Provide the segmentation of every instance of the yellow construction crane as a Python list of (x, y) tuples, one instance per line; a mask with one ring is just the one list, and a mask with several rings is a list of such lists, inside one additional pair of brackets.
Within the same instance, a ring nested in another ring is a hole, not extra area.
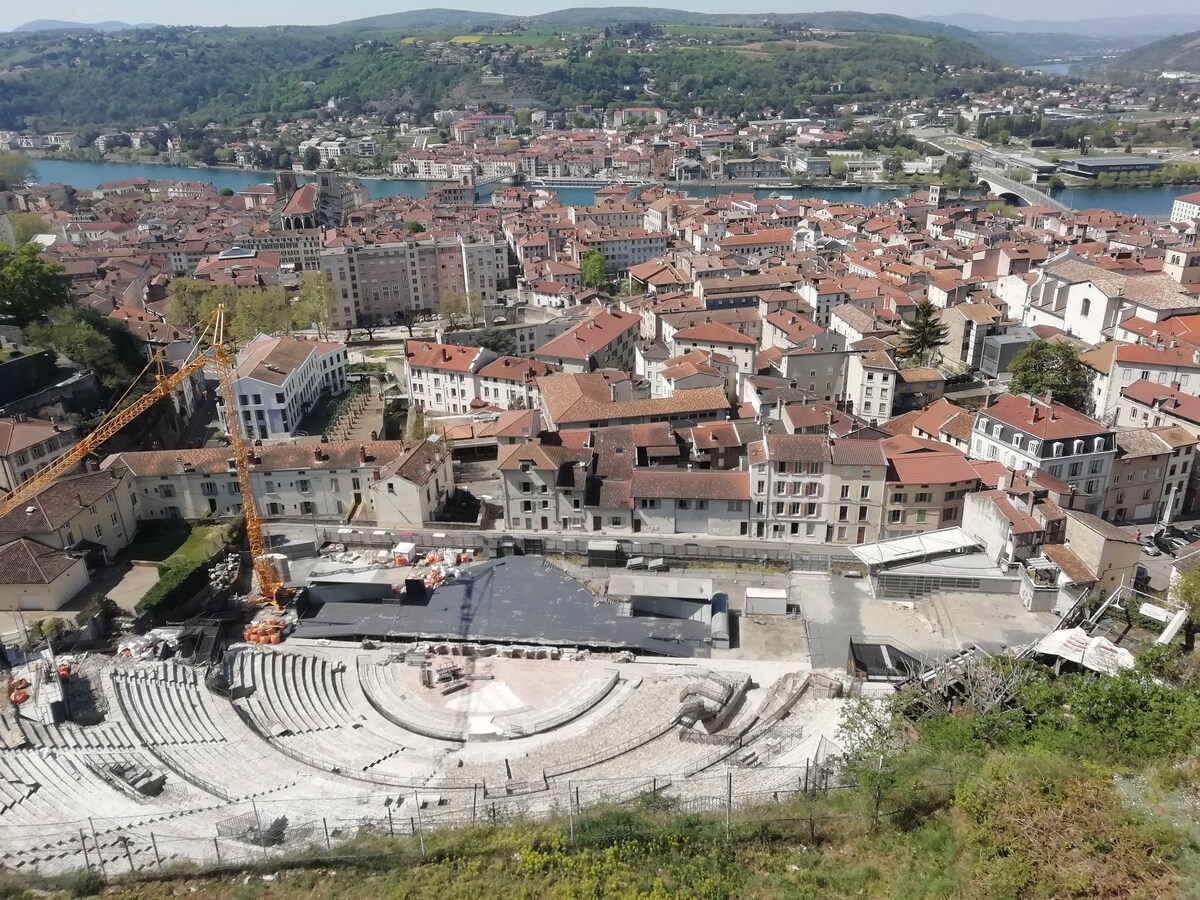
[[(5, 495), (0, 504), (0, 518), (17, 509), (59, 478), (69, 472), (120, 430), (172, 391), (189, 376), (202, 369), (210, 360), (216, 363), (242, 500), (249, 548), (260, 591), (259, 601), (277, 606), (283, 586), (278, 573), (265, 558), (266, 548), (253, 491), (248, 447), (237, 414), (232, 385), (235, 361), (226, 345), (224, 305), (220, 305), (203, 324), (192, 354), (174, 373), (165, 373), (163, 355), (159, 351), (110, 412), (89, 435), (81, 440), (65, 454)], [(120, 404), (153, 368), (156, 382), (149, 391), (123, 409)], [(206, 341), (210, 349), (201, 349)]]

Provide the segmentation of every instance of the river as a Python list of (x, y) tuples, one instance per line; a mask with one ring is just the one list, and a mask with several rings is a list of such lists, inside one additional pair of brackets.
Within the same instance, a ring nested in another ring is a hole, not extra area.
[[(228, 188), (237, 191), (250, 185), (270, 181), (273, 173), (262, 171), (223, 169), (202, 169), (163, 165), (38, 159), (34, 161), (37, 180), (44, 183), (61, 182), (82, 189), (90, 189), (104, 183), (131, 178), (210, 182), (219, 189)], [(1071, 188), (1054, 192), (1056, 197), (1076, 209), (1102, 208), (1143, 216), (1167, 216), (1176, 196), (1196, 190), (1198, 186), (1165, 186), (1157, 188)], [(796, 186), (778, 189), (780, 193), (798, 196), (837, 199), (874, 205), (908, 191), (866, 187), (855, 190), (830, 190)], [(372, 199), (398, 195), (418, 197), (425, 195), (431, 186), (430, 182), (383, 179), (362, 179)], [(589, 188), (562, 188), (557, 191), (563, 203), (573, 205), (588, 205), (594, 202), (594, 191)], [(747, 189), (731, 185), (727, 187), (680, 186), (692, 196), (703, 197)], [(755, 196), (766, 197), (771, 191), (757, 190)], [(481, 192), (489, 193), (492, 186), (486, 186)]]

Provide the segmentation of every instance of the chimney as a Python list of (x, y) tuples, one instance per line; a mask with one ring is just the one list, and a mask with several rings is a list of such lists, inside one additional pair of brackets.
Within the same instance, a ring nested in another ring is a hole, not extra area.
[(80, 493), (75, 493), (75, 499), (76, 505), (80, 508), (84, 507), (83, 499)]
[(360, 463), (366, 463), (368, 458), (367, 452), (364, 444), (360, 444), (358, 454), (359, 452), (359, 459)]
[(182, 455), (178, 455), (175, 461), (176, 474), (182, 474), (186, 472), (186, 464)]
[(322, 452), (319, 445), (314, 447), (314, 462), (321, 462), (323, 458)]
[(1005, 490), (1008, 484), (1007, 479), (1007, 473), (998, 476), (997, 483), (997, 489), (1001, 491)]

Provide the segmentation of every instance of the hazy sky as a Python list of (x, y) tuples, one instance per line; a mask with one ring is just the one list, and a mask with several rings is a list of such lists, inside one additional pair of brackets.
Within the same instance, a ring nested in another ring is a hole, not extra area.
[[(380, 0), (340, 4), (307, 0), (258, 0), (252, 4), (239, 0), (211, 0), (201, 3), (178, 4), (149, 0), (53, 0), (39, 5), (6, 0), (0, 4), (0, 30), (7, 30), (36, 18), (84, 22), (111, 20), (139, 23), (220, 25), (323, 24), (410, 9), (445, 7), (523, 14), (535, 14), (568, 7), (625, 5), (629, 0), (562, 0), (516, 0), (507, 4), (438, 2), (401, 4)], [(757, 12), (799, 12), (826, 9), (852, 9), (868, 12), (884, 12), (914, 17), (964, 12), (982, 13), (1008, 18), (1053, 19), (1061, 20), (1097, 16), (1196, 12), (1195, 0), (1162, 0), (1134, 7), (1116, 0), (1067, 0), (1051, 5), (1041, 0), (1011, 0), (1005, 4), (984, 6), (972, 0), (917, 0), (899, 4), (891, 0), (843, 0), (827, 5), (766, 0), (741, 7), (727, 0), (688, 0), (684, 2), (652, 2), (648, 6), (671, 7), (701, 12), (727, 12), (751, 9)]]

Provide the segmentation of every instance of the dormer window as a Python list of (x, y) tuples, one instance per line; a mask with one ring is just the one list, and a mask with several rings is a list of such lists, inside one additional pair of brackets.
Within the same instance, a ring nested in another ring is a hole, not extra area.
[(1105, 443), (1103, 437), (1095, 437), (1093, 445), (1093, 452), (1102, 452), (1105, 448)]
[(982, 432), (986, 432), (989, 423), (989, 419), (985, 417), (981, 417), (979, 421), (979, 428)]
[(1081, 439), (1076, 439), (1073, 443), (1073, 454), (1080, 454), (1084, 452), (1084, 441)]
[(1039, 449), (1040, 445), (1039, 441), (1034, 440), (1030, 440), (1028, 447), (1028, 453), (1036, 455)]
[(1022, 435), (1018, 433), (1013, 435), (1011, 439), (1011, 444), (1013, 448), (1020, 449), (1021, 447), (1022, 439)]
[(1063, 456), (1064, 446), (1062, 442), (1055, 442), (1052, 448), (1052, 452), (1054, 457), (1059, 457)]
[(1000, 438), (1003, 427), (1001, 423), (997, 423), (993, 425), (992, 436), (995, 438)]

